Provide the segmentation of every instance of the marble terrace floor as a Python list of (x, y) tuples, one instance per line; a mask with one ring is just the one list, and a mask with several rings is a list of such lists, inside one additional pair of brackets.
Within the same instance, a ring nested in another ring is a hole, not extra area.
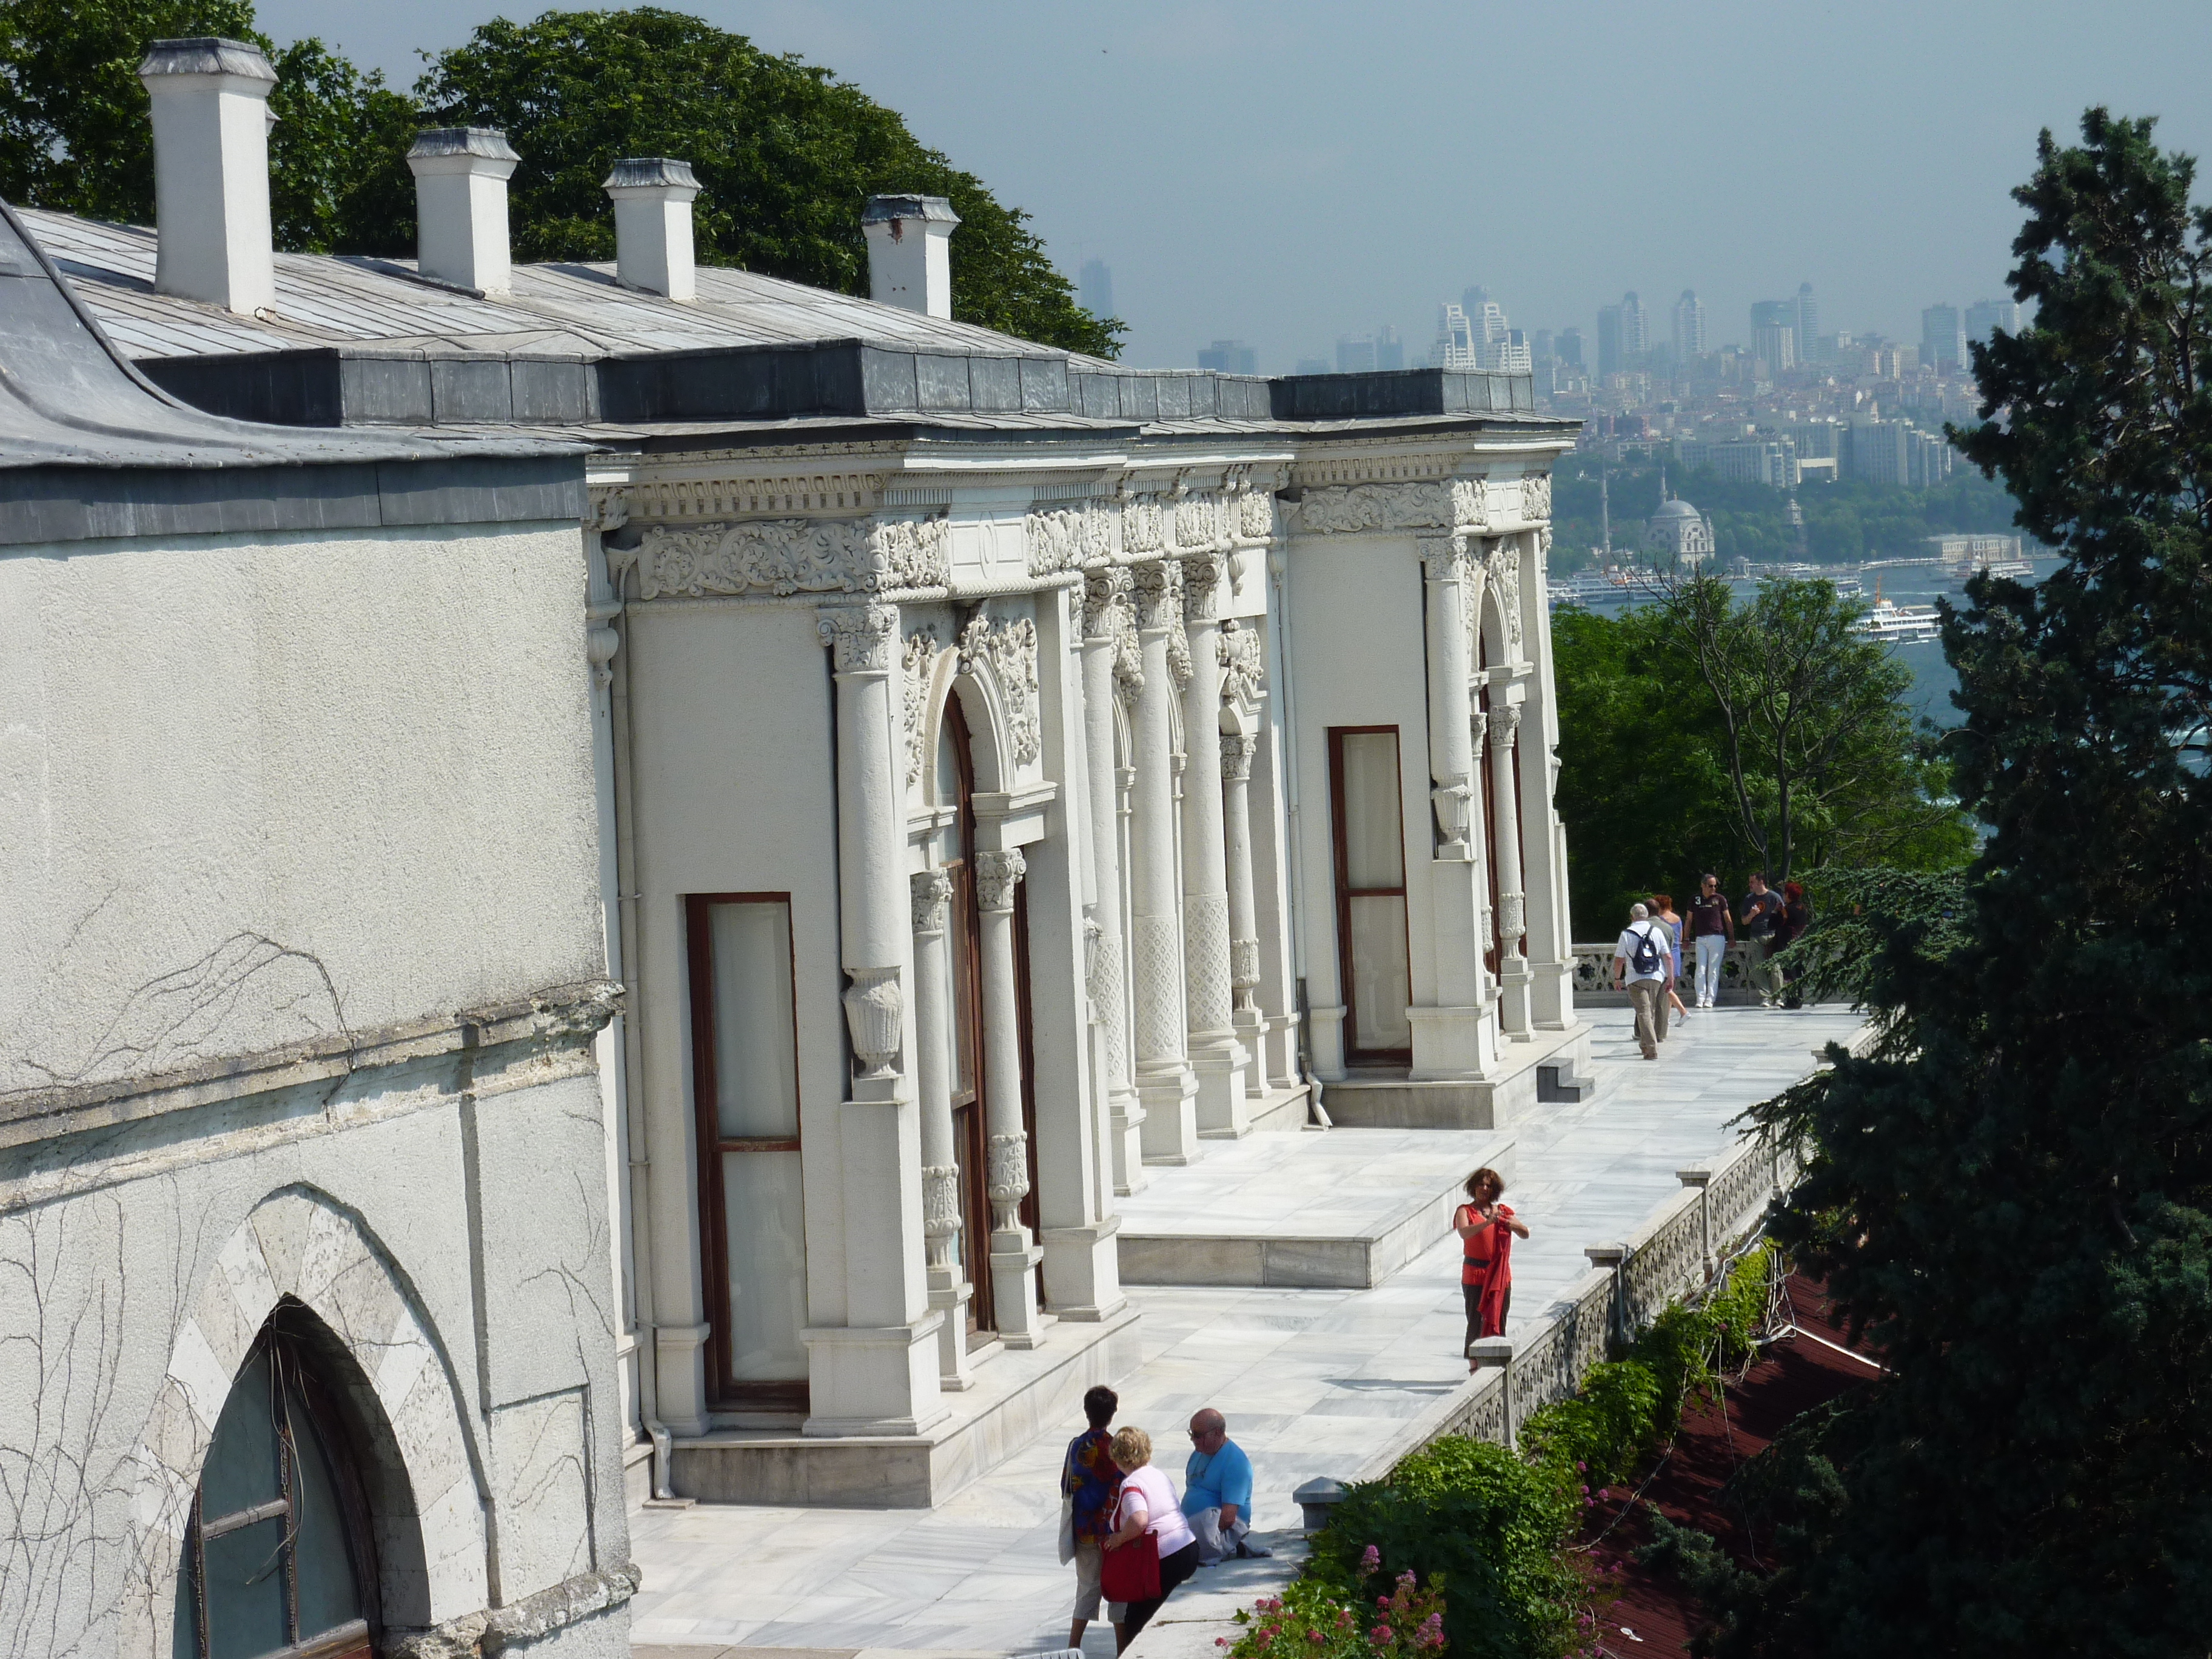
[[(1073, 1577), (1056, 1561), (1057, 1475), (1071, 1424), (1036, 1442), (934, 1511), (701, 1506), (632, 1516), (633, 1549), (645, 1586), (631, 1604), (634, 1646), (665, 1659), (706, 1659), (726, 1648), (1030, 1653), (1065, 1644)], [(1289, 1494), (1309, 1478), (1352, 1474), (1399, 1422), (1416, 1415), (1465, 1376), (1456, 1241), (1445, 1237), (1373, 1290), (1133, 1287), (1144, 1363), (1120, 1384), (1121, 1422), (1146, 1427), (1179, 1487), (1188, 1416), (1202, 1405), (1219, 1407), (1255, 1466), (1255, 1522), (1294, 1551), (1297, 1514)], [(1622, 1237), (1680, 1188), (1674, 1170), (1710, 1158), (1733, 1138), (1729, 1119), (1805, 1075), (1822, 1043), (1847, 1038), (1861, 1022), (1842, 1008), (1784, 1012), (1749, 1007), (1705, 1011), (1676, 1029), (1656, 1063), (1638, 1058), (1626, 1009), (1589, 1010), (1597, 1089), (1582, 1103), (1538, 1107), (1505, 1127), (1516, 1145), (1511, 1202), (1533, 1234), (1515, 1248), (1514, 1330), (1586, 1271), (1583, 1246)], [(1266, 1561), (1206, 1569), (1178, 1598), (1200, 1592), (1264, 1593), (1281, 1571)], [(1303, 1159), (1274, 1158), (1285, 1213), (1297, 1212)], [(1111, 1628), (1096, 1623), (1084, 1644), (1094, 1659), (1112, 1654)], [(1316, 1184), (1340, 1165), (1334, 1158), (1311, 1161)], [(1309, 1139), (1404, 1133), (1340, 1128)]]

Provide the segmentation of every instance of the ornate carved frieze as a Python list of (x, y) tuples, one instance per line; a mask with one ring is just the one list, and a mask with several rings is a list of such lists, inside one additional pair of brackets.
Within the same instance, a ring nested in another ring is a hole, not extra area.
[(630, 503), (625, 487), (618, 485), (592, 485), (587, 487), (587, 508), (584, 520), (585, 529), (605, 533), (619, 529), (628, 523), (630, 516)]
[(826, 607), (817, 612), (817, 629), (824, 645), (832, 650), (834, 670), (838, 672), (889, 672), (894, 664), (899, 613), (896, 606), (867, 605)]
[(975, 855), (975, 878), (978, 908), (984, 912), (1007, 913), (1013, 908), (1016, 886), (1026, 872), (1026, 861), (1018, 848), (1001, 851), (982, 850)]
[(907, 753), (907, 781), (910, 788), (921, 780), (925, 764), (926, 717), (932, 670), (940, 647), (935, 625), (927, 623), (907, 635), (901, 653), (904, 728)]
[(1498, 605), (1510, 643), (1517, 653), (1523, 639), (1523, 625), (1521, 612), (1521, 593), (1518, 547), (1513, 538), (1503, 538), (1488, 554), (1485, 562), (1487, 580), (1496, 588)]
[(842, 996), (852, 1044), (862, 1079), (873, 1079), (894, 1076), (899, 1050), (903, 1000), (896, 967), (848, 969), (851, 983)]
[(1306, 533), (1350, 533), (1433, 528), (1464, 532), (1486, 529), (1491, 521), (1482, 481), (1474, 478), (1389, 483), (1361, 483), (1308, 488), (1297, 508), (1296, 525)]
[(1177, 549), (1188, 552), (1210, 552), (1217, 548), (1220, 540), (1219, 501), (1212, 493), (1193, 493), (1178, 497), (1175, 505), (1175, 534)]
[[(872, 512), (882, 504), (883, 473), (855, 471), (797, 474), (747, 477), (644, 478), (628, 484), (633, 517), (642, 520), (693, 521), (817, 512), (851, 515)], [(832, 453), (826, 448), (810, 447), (809, 453)]]
[(1237, 497), (1237, 536), (1242, 541), (1262, 541), (1271, 538), (1274, 532), (1274, 499), (1272, 491), (1262, 489), (1247, 489)]
[(943, 870), (932, 868), (910, 873), (912, 927), (916, 934), (927, 935), (943, 933), (947, 926), (949, 903), (952, 892), (951, 878)]
[(874, 520), (764, 520), (684, 527), (648, 526), (636, 552), (641, 598), (816, 592), (866, 592), (945, 586), (949, 580), (948, 526), (945, 518)]
[(1265, 697), (1263, 641), (1260, 632), (1233, 617), (1223, 623), (1217, 640), (1217, 656), (1221, 672), (1221, 693), (1224, 702), (1235, 702), (1249, 707)]
[(996, 617), (987, 610), (974, 615), (960, 634), (960, 672), (974, 676), (985, 663), (990, 665), (1001, 692), (1012, 757), (1020, 765), (1035, 762), (1041, 752), (1036, 629), (1029, 617)]
[(1550, 520), (1552, 506), (1552, 482), (1548, 473), (1525, 476), (1521, 482), (1521, 513), (1523, 519), (1531, 523), (1541, 523)]
[(1122, 546), (1125, 556), (1138, 557), (1159, 552), (1164, 547), (1162, 508), (1157, 496), (1136, 495), (1124, 503), (1121, 513)]
[(1039, 577), (1102, 564), (1110, 557), (1112, 544), (1112, 508), (1099, 503), (1085, 502), (1031, 510), (1024, 521), (1027, 566), (1030, 576)]

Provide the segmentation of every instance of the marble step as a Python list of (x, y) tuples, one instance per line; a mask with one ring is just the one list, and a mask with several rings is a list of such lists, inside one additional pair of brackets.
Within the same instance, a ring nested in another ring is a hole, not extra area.
[(1452, 1209), (1463, 1199), (1462, 1182), (1474, 1169), (1488, 1164), (1512, 1181), (1514, 1144), (1510, 1136), (1487, 1132), (1338, 1128), (1322, 1133), (1259, 1136), (1213, 1148), (1199, 1165), (1158, 1171), (1144, 1191), (1123, 1201), (1118, 1240), (1121, 1279), (1124, 1284), (1362, 1289), (1376, 1286), (1449, 1233)]

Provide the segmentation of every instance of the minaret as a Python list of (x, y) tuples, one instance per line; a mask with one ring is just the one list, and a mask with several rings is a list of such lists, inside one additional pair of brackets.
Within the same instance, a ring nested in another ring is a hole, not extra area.
[(1608, 474), (1601, 465), (1601, 506), (1602, 546), (1607, 564), (1611, 562), (1612, 549), (1609, 522)]

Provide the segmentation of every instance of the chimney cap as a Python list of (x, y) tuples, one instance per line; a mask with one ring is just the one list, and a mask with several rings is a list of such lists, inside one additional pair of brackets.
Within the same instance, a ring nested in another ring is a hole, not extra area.
[(408, 161), (455, 156), (466, 156), (514, 162), (522, 159), (510, 145), (503, 131), (491, 128), (465, 126), (422, 130), (408, 154)]
[(225, 76), (274, 83), (277, 77), (264, 53), (252, 44), (221, 37), (194, 37), (152, 40), (137, 73), (143, 81), (169, 75)]
[(657, 188), (678, 188), (697, 192), (701, 188), (689, 161), (663, 157), (635, 157), (615, 160), (602, 187), (608, 191)]
[(862, 216), (862, 225), (891, 222), (909, 219), (957, 226), (961, 222), (947, 198), (919, 195), (876, 195), (869, 198)]

